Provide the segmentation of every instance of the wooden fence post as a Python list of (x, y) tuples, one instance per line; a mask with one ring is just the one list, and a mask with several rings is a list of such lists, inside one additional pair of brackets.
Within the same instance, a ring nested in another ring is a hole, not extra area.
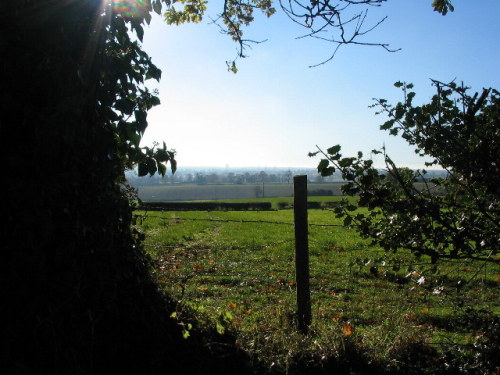
[(307, 201), (307, 176), (304, 175), (294, 176), (294, 210), (295, 232), (295, 253), (296, 271), (297, 303), (298, 327), (301, 332), (306, 333), (311, 322), (311, 306), (310, 297), (309, 274), (308, 234)]

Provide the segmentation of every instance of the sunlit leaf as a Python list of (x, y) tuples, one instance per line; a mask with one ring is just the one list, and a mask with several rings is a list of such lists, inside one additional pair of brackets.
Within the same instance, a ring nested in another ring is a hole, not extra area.
[(353, 327), (348, 323), (344, 323), (342, 328), (342, 332), (344, 336), (351, 336), (353, 333)]

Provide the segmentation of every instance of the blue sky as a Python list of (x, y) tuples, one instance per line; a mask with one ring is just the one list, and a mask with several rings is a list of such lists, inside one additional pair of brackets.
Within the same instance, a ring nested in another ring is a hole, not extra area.
[[(500, 88), (500, 41), (500, 0), (465, 1), (455, 0), (455, 12), (444, 16), (432, 11), (431, 0), (390, 0), (379, 8), (370, 8), (369, 19), (375, 22), (387, 14), (388, 19), (377, 29), (366, 36), (365, 41), (383, 42), (403, 50), (391, 54), (381, 48), (361, 46), (343, 46), (332, 61), (315, 68), (308, 68), (328, 58), (335, 47), (324, 41), (295, 38), (304, 34), (304, 30), (287, 19), (280, 10), (269, 19), (259, 18), (247, 31), (247, 38), (267, 41), (247, 51), (248, 58), (238, 60), (238, 74), (228, 73), (225, 62), (236, 55), (236, 45), (206, 18), (200, 25), (167, 26), (160, 17), (155, 17), (145, 33), (143, 46), (163, 73), (161, 83), (151, 86), (159, 89), (162, 104), (149, 112), (149, 126), (143, 138), (144, 146), (156, 141), (166, 141), (168, 147), (176, 149), (179, 167), (192, 166), (315, 167), (320, 159), (306, 156), (318, 145), (324, 149), (340, 143), (346, 157), (360, 150), (366, 152), (384, 145), (395, 162), (400, 166), (418, 167), (424, 164), (402, 140), (377, 129), (386, 119), (367, 106), (373, 103), (372, 98), (385, 98), (394, 103), (401, 99), (400, 91), (392, 86), (397, 80), (415, 83), (416, 103), (425, 103), (433, 94), (430, 79), (463, 81), (475, 91), (488, 87)], [(221, 7), (222, 1), (209, 1), (208, 15), (214, 16)]]

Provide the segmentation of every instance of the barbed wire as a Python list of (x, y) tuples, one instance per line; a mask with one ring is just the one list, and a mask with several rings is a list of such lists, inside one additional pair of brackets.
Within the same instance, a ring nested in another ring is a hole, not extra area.
[[(268, 224), (287, 225), (294, 226), (295, 224), (291, 222), (270, 221), (266, 220), (239, 220), (227, 219), (205, 218), (189, 218), (173, 217), (169, 217), (155, 216), (149, 215), (145, 218), (157, 218), (162, 220), (181, 221), (202, 221), (213, 222), (236, 223), (245, 223)], [(324, 224), (308, 223), (309, 226), (324, 227), (344, 227), (344, 224)]]

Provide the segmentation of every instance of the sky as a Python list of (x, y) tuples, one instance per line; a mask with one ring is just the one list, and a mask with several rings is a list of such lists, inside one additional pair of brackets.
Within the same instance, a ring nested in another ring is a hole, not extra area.
[[(402, 99), (401, 92), (392, 85), (397, 81), (412, 82), (415, 86), (417, 104), (428, 102), (434, 92), (430, 79), (463, 82), (474, 92), (486, 87), (500, 88), (500, 41), (500, 0), (454, 0), (455, 12), (443, 16), (433, 11), (430, 0), (390, 0), (380, 8), (370, 7), (367, 23), (374, 23), (388, 15), (387, 20), (363, 39), (369, 42), (383, 42), (400, 51), (391, 53), (377, 47), (347, 45), (342, 47), (332, 61), (314, 68), (308, 67), (329, 59), (334, 47), (331, 43), (311, 38), (296, 39), (307, 31), (290, 21), (279, 8), (271, 18), (258, 17), (252, 26), (246, 30), (246, 38), (267, 41), (252, 46), (247, 52), (248, 58), (237, 60), (238, 74), (227, 72), (226, 61), (235, 58), (237, 46), (214, 25), (208, 16), (201, 24), (169, 26), (158, 16), (145, 31), (143, 47), (163, 73), (161, 81), (149, 87), (159, 89), (161, 105), (152, 109), (148, 116), (149, 124), (142, 141), (143, 145), (165, 141), (168, 147), (176, 150), (178, 166), (231, 167), (316, 167), (321, 157), (310, 158), (307, 153), (341, 144), (344, 156), (353, 156), (359, 151), (365, 152), (385, 146), (388, 153), (398, 166), (423, 167), (423, 162), (403, 140), (378, 129), (386, 119), (370, 107), (374, 98), (384, 98), (395, 104)], [(222, 7), (222, 0), (209, 1), (207, 15), (214, 17)]]

